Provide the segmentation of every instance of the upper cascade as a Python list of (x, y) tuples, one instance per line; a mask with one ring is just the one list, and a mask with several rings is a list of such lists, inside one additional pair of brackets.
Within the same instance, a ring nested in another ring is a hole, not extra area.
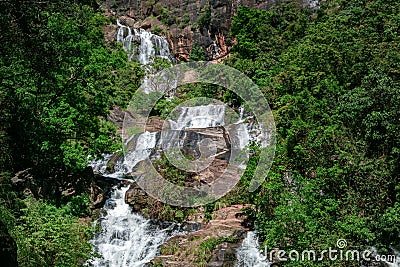
[(133, 32), (130, 27), (123, 25), (117, 19), (117, 24), (119, 27), (117, 34), (117, 42), (121, 42), (123, 46), (123, 49), (127, 52), (129, 61), (133, 60), (135, 56), (141, 64), (146, 65), (152, 63), (156, 57), (162, 58), (172, 62), (172, 57), (170, 52), (169, 45), (166, 39), (160, 36), (154, 34), (143, 29), (133, 29)]
[(220, 126), (224, 126), (225, 109), (225, 105), (201, 105), (203, 106), (183, 107), (179, 107), (179, 117), (175, 120), (169, 120), (172, 129), (177, 130), (189, 128), (204, 128)]

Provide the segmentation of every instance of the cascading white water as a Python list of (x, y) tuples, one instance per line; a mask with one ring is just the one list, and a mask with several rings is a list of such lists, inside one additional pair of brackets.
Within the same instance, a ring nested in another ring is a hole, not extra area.
[[(241, 149), (243, 149), (249, 144), (250, 138), (248, 130), (248, 124), (244, 123), (239, 123), (241, 124), (235, 125), (235, 136), (237, 136), (237, 140), (238, 142), (237, 147)], [(232, 138), (231, 140), (233, 140)]]
[(260, 251), (257, 234), (253, 231), (249, 231), (241, 246), (237, 252), (237, 262), (236, 267), (266, 267), (271, 266), (271, 263), (267, 260), (265, 256), (260, 253)]
[(140, 36), (140, 44), (138, 57), (138, 61), (143, 64), (145, 65), (149, 63), (154, 59), (155, 55), (155, 51), (154, 46), (151, 39), (152, 35), (153, 34), (142, 29), (139, 29), (139, 31), (135, 29), (134, 31), (136, 36)]
[(117, 22), (117, 24), (119, 27), (117, 34), (117, 42), (118, 42), (122, 43), (123, 47), (123, 49), (127, 52), (128, 56), (128, 60), (131, 61), (135, 53), (133, 44), (132, 40), (134, 36), (132, 33), (130, 28), (119, 23), (118, 19)]
[(157, 142), (156, 132), (144, 132), (137, 137), (135, 149), (125, 154), (124, 160), (121, 165), (117, 164), (114, 168), (116, 172), (120, 175), (131, 173), (136, 165), (147, 158), (151, 155), (152, 151), (155, 147)]
[(164, 38), (160, 36), (153, 34), (152, 33), (151, 40), (152, 38), (154, 45), (155, 43), (155, 55), (161, 58), (163, 58), (169, 60), (171, 59), (171, 53), (170, 53), (168, 41)]
[(205, 105), (201, 106), (185, 107), (180, 107), (180, 114), (176, 121), (169, 120), (172, 129), (177, 130), (189, 128), (204, 128), (220, 126), (224, 126), (225, 109), (225, 105)]
[[(137, 59), (141, 64), (146, 65), (153, 62), (155, 57), (159, 57), (171, 61), (171, 55), (168, 43), (166, 39), (160, 36), (154, 34), (143, 29), (133, 29), (133, 33), (131, 28), (127, 26), (123, 25), (117, 19), (117, 24), (119, 27), (117, 34), (117, 42), (122, 43), (124, 49), (127, 53), (130, 61), (137, 55)], [(140, 45), (137, 47), (138, 43)]]
[(100, 221), (102, 232), (98, 233), (92, 241), (96, 249), (95, 252), (100, 254), (103, 258), (94, 258), (89, 263), (96, 267), (104, 266), (111, 267), (139, 267), (144, 266), (156, 256), (159, 247), (170, 237), (178, 233), (176, 230), (171, 229), (177, 225), (172, 224), (169, 228), (163, 229), (158, 228), (151, 224), (150, 220), (145, 219), (140, 215), (132, 213), (129, 205), (125, 203), (124, 197), (128, 187), (119, 188), (113, 187), (112, 196), (107, 202), (104, 208), (107, 214)]
[(235, 123), (237, 124), (241, 123), (245, 120), (244, 116), (244, 112), (245, 110), (243, 106), (240, 106), (239, 109), (239, 117), (237, 122)]
[(109, 161), (112, 156), (112, 154), (104, 154), (102, 155), (103, 159), (96, 159), (90, 162), (89, 165), (93, 170), (94, 172), (103, 173), (101, 174), (106, 173), (107, 166), (107, 162), (109, 162)]
[(319, 4), (320, 0), (307, 0), (306, 2), (306, 6), (311, 7), (309, 8), (316, 10), (314, 9), (319, 9), (320, 5)]
[(150, 156), (157, 143), (157, 132), (145, 132), (138, 135), (139, 136), (134, 135), (127, 143), (131, 141), (136, 137), (135, 144), (135, 149), (126, 153), (122, 160), (114, 162), (113, 173), (109, 173), (107, 170), (107, 165), (109, 161), (113, 154), (106, 155), (102, 155), (104, 159), (98, 159), (93, 161), (89, 164), (93, 169), (94, 172), (97, 172), (106, 177), (116, 178), (120, 178), (127, 174), (131, 173), (136, 165)]

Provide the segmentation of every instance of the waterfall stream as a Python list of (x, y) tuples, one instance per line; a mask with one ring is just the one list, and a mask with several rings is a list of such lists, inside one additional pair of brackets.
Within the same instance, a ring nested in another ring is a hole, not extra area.
[(169, 49), (169, 45), (166, 39), (162, 37), (147, 31), (143, 29), (133, 29), (133, 32), (130, 27), (123, 25), (117, 20), (117, 24), (119, 27), (117, 34), (117, 42), (122, 43), (124, 49), (127, 53), (130, 61), (137, 55), (137, 59), (141, 64), (146, 65), (153, 62), (155, 57), (162, 58), (171, 61), (171, 54)]
[[(161, 132), (145, 132), (132, 135), (124, 144), (128, 151), (123, 155), (112, 154), (103, 155), (103, 159), (92, 161), (91, 165), (94, 171), (104, 176), (120, 179), (135, 172), (135, 168), (138, 163), (148, 158), (153, 159), (164, 149), (169, 149), (177, 144), (182, 148), (186, 139), (195, 137), (193, 142), (198, 145), (203, 138), (213, 138), (213, 128), (217, 133), (221, 126), (229, 130), (230, 144), (243, 149), (253, 140), (257, 140), (258, 133), (256, 128), (246, 121), (251, 117), (246, 117), (244, 107), (239, 108), (239, 117), (232, 122), (226, 121), (226, 106), (219, 104), (177, 107), (178, 115), (168, 120), (170, 128)], [(174, 235), (184, 233), (178, 224), (170, 224), (167, 228), (157, 226), (150, 220), (144, 218), (140, 215), (133, 213), (131, 207), (125, 203), (125, 194), (130, 186), (114, 187), (111, 192), (111, 198), (107, 200), (103, 208), (104, 214), (97, 222), (101, 229), (92, 240), (95, 250), (99, 257), (88, 261), (89, 265), (97, 267), (140, 267), (145, 266), (156, 257), (162, 244)], [(133, 48), (134, 37), (139, 36), (141, 41), (137, 56), (139, 61), (143, 64), (148, 64), (156, 56), (167, 57), (169, 53), (168, 46), (164, 41), (143, 30), (131, 32), (131, 28), (119, 24), (120, 28), (118, 35), (119, 41), (123, 42), (124, 48), (130, 56), (135, 55), (128, 52)], [(253, 232), (249, 232), (237, 252), (237, 267), (266, 267), (271, 265), (260, 252), (257, 235)], [(191, 130), (200, 131), (196, 136)], [(155, 52), (154, 46), (156, 46), (159, 54)], [(207, 131), (200, 132), (208, 127)], [(246, 168), (245, 164), (241, 167)]]
[(238, 250), (237, 255), (237, 262), (236, 267), (267, 267), (272, 264), (260, 253), (260, 248), (257, 235), (254, 231), (249, 231), (246, 237), (243, 241), (241, 246)]
[(148, 220), (137, 214), (131, 212), (130, 206), (125, 203), (124, 197), (128, 187), (126, 186), (121, 188), (114, 187), (111, 198), (107, 201), (104, 207), (106, 215), (99, 220), (102, 231), (96, 234), (92, 242), (96, 249), (95, 252), (101, 255), (103, 258), (96, 258), (91, 261), (91, 264), (96, 267), (137, 267), (144, 266), (153, 259), (156, 255), (160, 246), (169, 238), (179, 233), (177, 224), (172, 224), (167, 228), (163, 229), (153, 224)]
[(201, 106), (185, 107), (179, 107), (180, 115), (175, 121), (169, 120), (171, 125), (171, 129), (176, 129), (176, 130), (188, 128), (204, 128), (220, 126), (224, 126), (225, 109), (225, 105), (199, 105)]
[[(91, 162), (90, 165), (94, 171), (104, 176), (115, 178), (121, 178), (133, 172), (136, 165), (147, 158), (153, 158), (157, 154), (157, 150), (170, 149), (170, 146), (178, 144), (183, 145), (183, 140), (187, 137), (185, 129), (202, 129), (220, 126), (227, 126), (225, 122), (225, 105), (207, 105), (188, 107), (179, 107), (179, 115), (177, 118), (168, 120), (171, 130), (164, 130), (163, 135), (158, 132), (145, 132), (131, 136), (126, 142), (132, 148), (128, 152), (113, 163), (113, 171), (109, 172), (107, 165), (113, 155), (103, 155), (103, 159), (99, 159)], [(243, 122), (243, 112), (241, 109), (238, 121), (230, 125), (231, 133), (231, 142), (241, 149), (245, 148), (251, 140), (257, 140), (257, 135), (250, 134), (251, 129), (251, 125)], [(171, 140), (179, 140), (179, 142), (174, 142)], [(245, 164), (243, 167), (246, 168)]]

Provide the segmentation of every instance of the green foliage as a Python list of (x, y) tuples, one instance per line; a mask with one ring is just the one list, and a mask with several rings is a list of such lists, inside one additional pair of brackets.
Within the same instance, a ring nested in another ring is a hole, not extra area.
[[(107, 20), (99, 11), (96, 1), (86, 0), (70, 2), (65, 0), (45, 1), (16, 1), (0, 1), (0, 25), (3, 30), (0, 38), (3, 48), (0, 52), (0, 150), (0, 217), (18, 245), (18, 260), (20, 266), (81, 266), (91, 255), (90, 235), (89, 228), (78, 221), (78, 217), (90, 215), (88, 195), (79, 193), (88, 191), (91, 180), (90, 173), (85, 172), (90, 155), (94, 156), (109, 151), (114, 151), (119, 147), (115, 127), (104, 120), (113, 104), (126, 107), (144, 74), (139, 63), (127, 63), (126, 55), (120, 45), (106, 46), (102, 29)], [(30, 198), (26, 201), (21, 200), (25, 194), (15, 191), (10, 182), (12, 174), (24, 169), (26, 193), (49, 199), (48, 203)], [(61, 192), (67, 188), (74, 188), (76, 195), (71, 197), (63, 197)]]
[(87, 196), (74, 196), (70, 201), (58, 208), (41, 200), (36, 200), (31, 197), (23, 201), (12, 190), (9, 174), (3, 172), (0, 176), (0, 218), (15, 241), (18, 248), (18, 262), (20, 266), (82, 266), (83, 263), (92, 256), (92, 248), (90, 243), (88, 242), (91, 237), (91, 227), (84, 224), (78, 220), (78, 216), (87, 215), (89, 201)]
[(155, 35), (165, 36), (167, 35), (167, 31), (165, 29), (158, 25), (155, 25), (153, 28), (152, 33), (157, 34)]
[(206, 59), (206, 54), (205, 49), (195, 44), (192, 47), (192, 49), (190, 55), (190, 61), (205, 61)]
[[(123, 67), (118, 69), (115, 71), (104, 74), (104, 78), (102, 78), (102, 82), (105, 88), (108, 88), (111, 96), (111, 103), (125, 109), (128, 105), (137, 89), (141, 84), (142, 79), (144, 76), (144, 71), (141, 66), (139, 62), (134, 61), (128, 62)], [(123, 55), (126, 57), (126, 54)]]
[(181, 25), (181, 27), (185, 27), (185, 26), (189, 25), (190, 21), (190, 15), (187, 13), (185, 13), (182, 18)]
[(163, 263), (162, 260), (158, 260), (154, 262), (154, 264), (153, 262), (151, 266), (154, 267), (163, 267)]
[(24, 213), (17, 219), (16, 226), (10, 231), (17, 244), (18, 248), (18, 261), (20, 266), (82, 266), (83, 263), (92, 256), (92, 245), (88, 242), (91, 236), (91, 228), (78, 221), (78, 217), (71, 215), (77, 211), (70, 210), (70, 207), (57, 208), (42, 201), (38, 201), (31, 198), (26, 201), (27, 207), (21, 211)]
[(152, 73), (156, 73), (165, 69), (172, 67), (172, 63), (166, 59), (162, 58), (156, 57), (151, 65), (152, 69), (151, 71)]
[(197, 23), (201, 29), (206, 28), (204, 29), (208, 29), (210, 25), (211, 21), (211, 8), (210, 3), (206, 3), (201, 9), (199, 13), (199, 17), (197, 21)]
[(164, 24), (168, 26), (175, 24), (175, 18), (172, 13), (168, 8), (162, 6), (160, 14), (158, 17), (160, 21)]
[[(330, 1), (312, 15), (309, 10), (297, 8), (292, 4), (285, 4), (268, 11), (240, 7), (233, 21), (231, 31), (238, 43), (232, 48), (232, 57), (227, 63), (247, 74), (260, 86), (274, 111), (278, 141), (274, 163), (260, 192), (253, 199), (257, 205), (257, 224), (268, 248), (278, 247), (282, 249), (313, 249), (321, 251), (330, 246), (335, 246), (336, 239), (345, 238), (352, 249), (363, 249), (375, 246), (384, 251), (398, 242), (399, 197), (396, 190), (399, 181), (399, 122), (396, 115), (399, 109), (399, 38), (396, 34), (400, 26), (398, 11), (400, 7), (398, 3), (377, 0), (373, 1)], [(309, 262), (291, 262), (288, 266), (312, 266)], [(333, 262), (322, 262), (317, 266), (331, 266)]]
[(9, 221), (11, 225), (14, 223), (5, 218), (10, 218), (15, 216), (19, 216), (21, 209), (25, 208), (25, 203), (18, 198), (18, 193), (14, 192), (10, 173), (0, 173), (0, 207), (2, 208), (0, 212), (4, 212), (0, 218), (2, 218), (3, 223), (7, 225)]
[(59, 0), (46, 3), (36, 2), (7, 1), (0, 3), (1, 17), (0, 24), (4, 30), (1, 40), (5, 48), (1, 51), (0, 68), (0, 104), (2, 108), (1, 119), (5, 122), (0, 129), (0, 143), (5, 156), (0, 157), (1, 170), (20, 170), (32, 168), (32, 174), (43, 183), (42, 178), (49, 178), (46, 184), (56, 187), (60, 180), (55, 178), (57, 172), (65, 177), (79, 176), (87, 166), (88, 156), (116, 150), (118, 146), (115, 126), (105, 121), (109, 108), (117, 104), (125, 107), (144, 76), (139, 64), (126, 63), (126, 56), (119, 46), (112, 49), (106, 46), (101, 28), (106, 21), (102, 14), (95, 12), (95, 2), (85, 1), (71, 3), (64, 0)]
[(175, 167), (169, 162), (167, 158), (163, 155), (160, 159), (155, 161), (153, 164), (157, 170), (160, 175), (165, 179), (175, 184), (180, 186), (184, 186), (185, 184), (185, 179), (187, 174), (186, 172)]
[(65, 215), (76, 216), (74, 217), (86, 216), (90, 215), (90, 211), (89, 207), (90, 203), (89, 197), (86, 193), (85, 195), (81, 195), (73, 196), (71, 198), (66, 204), (62, 206), (62, 211)]

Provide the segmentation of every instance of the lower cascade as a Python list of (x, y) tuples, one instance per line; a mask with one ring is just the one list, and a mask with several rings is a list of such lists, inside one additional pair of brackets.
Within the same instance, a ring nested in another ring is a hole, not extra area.
[[(105, 177), (135, 181), (138, 163), (146, 159), (153, 159), (158, 157), (162, 151), (177, 147), (188, 150), (192, 154), (198, 153), (200, 142), (208, 138), (214, 142), (216, 147), (223, 152), (233, 145), (243, 150), (253, 138), (250, 133), (249, 124), (243, 119), (244, 113), (243, 107), (240, 111), (238, 120), (228, 125), (225, 120), (225, 105), (213, 105), (197, 107), (181, 107), (179, 116), (168, 121), (172, 129), (154, 132), (145, 132), (134, 134), (124, 142), (127, 150), (124, 156), (120, 153), (103, 155), (103, 159), (93, 160), (90, 165), (95, 173)], [(111, 198), (107, 200), (104, 206), (104, 215), (97, 222), (100, 229), (91, 242), (95, 246), (95, 251), (100, 257), (94, 258), (87, 264), (98, 267), (134, 267), (145, 266), (159, 254), (159, 249), (167, 240), (176, 235), (186, 233), (184, 226), (172, 223), (162, 223), (168, 227), (157, 226), (153, 221), (144, 218), (140, 215), (133, 213), (131, 207), (125, 203), (125, 195), (130, 186), (113, 186), (111, 193)], [(237, 253), (238, 266), (248, 267), (252, 266), (270, 266), (260, 253), (256, 233), (249, 232)], [(224, 133), (221, 129), (222, 125), (230, 128), (229, 142), (225, 138)], [(216, 150), (209, 157), (214, 157), (217, 153), (221, 154), (219, 160), (225, 159), (222, 153)], [(240, 166), (245, 169), (246, 165)]]
[(261, 254), (257, 234), (253, 231), (249, 231), (245, 239), (243, 240), (242, 245), (237, 252), (237, 262), (236, 267), (266, 267), (271, 266), (271, 263), (267, 260), (265, 256)]
[(137, 214), (131, 212), (130, 206), (125, 203), (124, 196), (129, 187), (125, 186), (120, 188), (114, 187), (111, 198), (107, 201), (104, 207), (107, 215), (98, 220), (101, 226), (101, 232), (97, 233), (92, 242), (95, 247), (95, 252), (103, 257), (90, 260), (90, 265), (98, 267), (102, 266), (113, 267), (137, 267), (144, 266), (156, 256), (159, 248), (167, 239), (179, 233), (175, 224), (171, 224), (168, 228), (163, 229), (153, 224), (148, 220)]

